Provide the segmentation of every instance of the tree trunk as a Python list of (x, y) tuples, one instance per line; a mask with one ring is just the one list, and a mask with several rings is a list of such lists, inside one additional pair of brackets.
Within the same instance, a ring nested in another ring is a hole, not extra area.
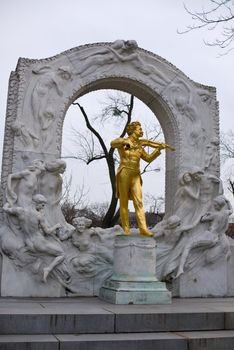
[(109, 207), (105, 216), (102, 223), (102, 227), (105, 228), (111, 227), (115, 224), (112, 223), (114, 215), (115, 215), (118, 200), (116, 197), (116, 188), (115, 171), (115, 167), (114, 163), (113, 152), (109, 152), (109, 156), (106, 159), (108, 166), (109, 173), (109, 177), (111, 181), (112, 192), (111, 201)]
[(115, 223), (113, 219), (115, 216), (116, 209), (118, 200), (115, 195), (115, 193), (112, 193), (111, 203), (110, 204), (106, 214), (102, 222), (102, 228), (106, 228), (111, 227), (115, 225)]

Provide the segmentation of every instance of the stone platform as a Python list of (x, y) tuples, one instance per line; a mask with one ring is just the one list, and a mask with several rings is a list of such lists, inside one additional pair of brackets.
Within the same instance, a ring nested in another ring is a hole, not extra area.
[(9, 350), (15, 349), (42, 350), (71, 350), (75, 349), (96, 350), (131, 350), (140, 349), (175, 350), (234, 350), (234, 298), (194, 299), (173, 299), (171, 305), (115, 305), (107, 303), (96, 298), (85, 298), (81, 297), (69, 299), (64, 298), (56, 299), (40, 298), (36, 299), (24, 298), (0, 298), (0, 349)]
[(133, 235), (118, 235), (115, 237), (114, 250), (114, 256), (113, 273), (111, 277), (104, 282), (102, 288), (100, 289), (99, 296), (102, 300), (115, 304), (167, 304), (171, 303), (171, 292), (168, 291), (164, 282), (157, 281), (156, 272), (156, 243), (154, 238), (144, 236), (137, 234)]

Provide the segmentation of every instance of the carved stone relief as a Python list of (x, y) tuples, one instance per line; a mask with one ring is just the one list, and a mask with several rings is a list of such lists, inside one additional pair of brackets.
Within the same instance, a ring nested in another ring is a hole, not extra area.
[(11, 263), (16, 272), (21, 271), (27, 272), (34, 284), (35, 291), (37, 284), (56, 282), (63, 288), (64, 293), (80, 293), (80, 280), (88, 282), (92, 278), (101, 276), (100, 283), (111, 274), (113, 261), (113, 247), (115, 234), (123, 232), (119, 226), (108, 229), (92, 228), (92, 220), (82, 217), (75, 218), (72, 226), (66, 222), (60, 207), (60, 201), (62, 193), (62, 180), (61, 175), (67, 166), (63, 160), (58, 159), (48, 163), (38, 160), (21, 172), (10, 174), (8, 178), (6, 201), (3, 208), (5, 215), (5, 224), (1, 229), (0, 242), (4, 259)]
[[(44, 290), (52, 296), (56, 295), (59, 284), (62, 293), (80, 293), (81, 289), (87, 294), (93, 294), (103, 280), (111, 274), (112, 265), (113, 239), (115, 234), (121, 231), (119, 227), (108, 230), (91, 228), (86, 218), (84, 230), (79, 227), (78, 221), (85, 220), (80, 218), (72, 225), (66, 223), (59, 205), (62, 183), (61, 175), (65, 169), (65, 163), (60, 159), (63, 120), (70, 104), (78, 97), (93, 90), (107, 88), (119, 89), (134, 94), (149, 106), (158, 118), (164, 132), (166, 142), (175, 147), (175, 153), (166, 155), (166, 215), (164, 221), (155, 227), (155, 236), (158, 241), (158, 275), (162, 278), (176, 278), (177, 273), (187, 270), (190, 262), (200, 256), (197, 251), (213, 252), (218, 246), (223, 247), (224, 256), (227, 249), (222, 234), (214, 246), (191, 246), (194, 237), (198, 237), (200, 242), (203, 231), (207, 237), (214, 234), (207, 221), (200, 219), (210, 212), (215, 217), (219, 217), (213, 206), (214, 198), (222, 194), (222, 186), (219, 176), (219, 126), (218, 107), (214, 88), (201, 85), (189, 79), (186, 75), (164, 59), (152, 53), (139, 48), (135, 40), (117, 40), (111, 43), (102, 43), (82, 46), (72, 49), (53, 57), (41, 60), (20, 59), (16, 71), (12, 75), (10, 80), (3, 156), (1, 200), (5, 210), (4, 223), (1, 227), (1, 244), (3, 255), (3, 266), (2, 285), (6, 279), (8, 269), (15, 277), (19, 269), (30, 273), (31, 295), (39, 288), (40, 292)], [(227, 216), (228, 202), (219, 210)], [(21, 295), (27, 296), (29, 292), (21, 286)], [(187, 245), (187, 256), (182, 258), (183, 250)], [(8, 296), (10, 288), (6, 287), (4, 293)]]
[(196, 265), (196, 269), (201, 268), (218, 260), (224, 257), (228, 258), (230, 254), (230, 243), (225, 234), (227, 228), (229, 215), (233, 212), (229, 201), (222, 195), (223, 191), (221, 184), (221, 180), (213, 175), (206, 174), (201, 171), (194, 172), (190, 171), (183, 174), (180, 179), (179, 187), (176, 194), (175, 209), (175, 215), (166, 218), (153, 228), (158, 245), (157, 268), (158, 278), (170, 281), (180, 276), (186, 269), (188, 270)]

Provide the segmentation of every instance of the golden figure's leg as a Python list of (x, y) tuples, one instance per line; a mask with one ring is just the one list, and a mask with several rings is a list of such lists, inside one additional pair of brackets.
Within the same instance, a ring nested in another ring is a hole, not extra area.
[(119, 176), (119, 180), (118, 187), (119, 191), (120, 209), (120, 215), (122, 227), (125, 233), (125, 234), (129, 234), (130, 229), (129, 224), (128, 202), (129, 198), (129, 191), (131, 180), (131, 175), (128, 171), (128, 170), (124, 168), (118, 176)]
[(141, 179), (139, 175), (134, 177), (132, 180), (131, 189), (131, 193), (135, 210), (136, 216), (137, 221), (140, 232), (140, 234), (149, 236), (153, 236), (153, 235), (149, 230), (147, 226), (146, 221), (143, 205), (142, 200), (142, 190)]

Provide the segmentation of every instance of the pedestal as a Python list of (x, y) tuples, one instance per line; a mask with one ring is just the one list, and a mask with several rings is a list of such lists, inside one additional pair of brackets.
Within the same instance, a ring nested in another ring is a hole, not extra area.
[(114, 264), (112, 277), (104, 282), (99, 294), (100, 298), (108, 302), (116, 304), (167, 304), (171, 303), (171, 293), (166, 288), (165, 283), (158, 281), (156, 277), (156, 243), (153, 238), (137, 235), (120, 235), (115, 238), (114, 253)]

